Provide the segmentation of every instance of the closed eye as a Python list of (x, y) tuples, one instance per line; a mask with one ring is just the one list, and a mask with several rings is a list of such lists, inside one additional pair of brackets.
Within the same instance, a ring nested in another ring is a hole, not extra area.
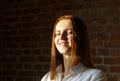
[(73, 34), (73, 31), (72, 30), (68, 30), (67, 33), (69, 34)]
[(59, 36), (61, 33), (60, 32), (56, 32), (55, 35), (55, 36)]

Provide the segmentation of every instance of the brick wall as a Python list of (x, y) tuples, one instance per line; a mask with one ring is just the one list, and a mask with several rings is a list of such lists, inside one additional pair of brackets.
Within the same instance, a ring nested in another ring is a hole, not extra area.
[(78, 16), (82, 18), (85, 22), (87, 26), (89, 33), (91, 49), (91, 53), (93, 54), (94, 58), (94, 63), (95, 61), (97, 67), (101, 69), (107, 74), (108, 80), (109, 81), (120, 81), (120, 27), (120, 0), (0, 0), (0, 81), (40, 81), (41, 77), (49, 70), (50, 55), (51, 39), (52, 30), (55, 19), (59, 16), (66, 13), (70, 13)]

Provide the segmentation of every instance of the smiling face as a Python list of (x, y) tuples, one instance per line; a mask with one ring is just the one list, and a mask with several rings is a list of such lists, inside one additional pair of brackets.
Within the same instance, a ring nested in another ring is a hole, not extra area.
[(73, 26), (71, 22), (71, 20), (66, 19), (62, 19), (64, 20), (61, 20), (57, 23), (55, 31), (55, 40), (54, 38), (55, 45), (58, 51), (62, 54), (66, 54), (70, 55), (71, 51), (72, 44), (71, 44), (73, 40)]

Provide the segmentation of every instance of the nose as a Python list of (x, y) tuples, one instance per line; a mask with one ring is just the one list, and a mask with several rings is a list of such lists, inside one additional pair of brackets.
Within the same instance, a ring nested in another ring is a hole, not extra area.
[(67, 32), (64, 32), (62, 33), (60, 38), (62, 39), (60, 40), (67, 40)]

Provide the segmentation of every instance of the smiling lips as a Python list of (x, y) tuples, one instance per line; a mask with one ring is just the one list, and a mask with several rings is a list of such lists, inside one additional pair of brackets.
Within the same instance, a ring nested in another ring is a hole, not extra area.
[(68, 44), (68, 42), (60, 42), (59, 44), (62, 46), (67, 46)]

